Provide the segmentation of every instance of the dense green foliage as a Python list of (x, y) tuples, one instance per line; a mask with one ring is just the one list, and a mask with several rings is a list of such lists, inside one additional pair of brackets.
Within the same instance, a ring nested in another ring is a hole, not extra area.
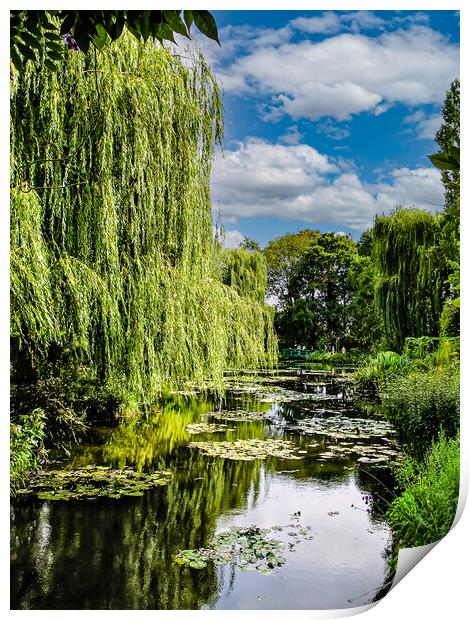
[[(457, 78), (452, 83), (446, 95), (442, 111), (443, 123), (437, 132), (435, 138), (443, 153), (452, 156), (460, 163), (459, 155), (460, 143), (460, 82)], [(446, 206), (454, 205), (460, 196), (460, 167), (457, 169), (443, 169), (441, 176), (445, 191)]]
[(268, 262), (268, 290), (277, 298), (280, 311), (276, 318), (276, 324), (281, 341), (287, 345), (303, 345), (314, 348), (331, 347), (338, 349), (356, 347), (363, 349), (372, 345), (378, 338), (380, 331), (380, 322), (374, 308), (373, 293), (373, 266), (366, 247), (353, 241), (349, 236), (332, 233), (321, 234), (316, 231), (302, 231), (296, 235), (289, 234), (270, 243), (264, 252)]
[(443, 368), (411, 373), (406, 376), (396, 376), (389, 380), (382, 390), (381, 396), (385, 414), (388, 419), (396, 429), (400, 441), (408, 453), (417, 458), (422, 458), (441, 432), (447, 437), (454, 438), (459, 428), (459, 372), (458, 367), (449, 366)]
[(276, 350), (270, 309), (259, 303), (261, 280), (255, 281), (256, 293), (239, 295), (236, 289), (222, 283), (223, 254), (212, 235), (209, 184), (213, 145), (220, 140), (222, 128), (221, 105), (217, 85), (202, 57), (194, 57), (190, 67), (150, 41), (144, 45), (128, 34), (115, 45), (107, 47), (97, 57), (69, 52), (57, 73), (46, 72), (30, 63), (13, 79), (11, 91), (11, 314), (15, 379), (42, 379), (70, 364), (116, 394), (136, 394), (143, 400), (150, 400), (166, 385), (174, 385), (188, 378), (221, 386), (224, 368), (272, 364)]
[(400, 482), (405, 491), (391, 503), (387, 516), (395, 536), (403, 547), (414, 547), (424, 545), (438, 540), (447, 534), (454, 521), (459, 494), (460, 471), (459, 462), (459, 438), (447, 440), (443, 437), (432, 446), (423, 463), (409, 459), (400, 471)]
[(15, 10), (10, 12), (10, 55), (13, 63), (19, 71), (29, 61), (44, 63), (44, 66), (53, 71), (57, 70), (65, 54), (65, 45), (69, 49), (86, 53), (92, 44), (98, 51), (122, 36), (123, 31), (128, 31), (140, 41), (146, 42), (150, 38), (161, 43), (165, 40), (174, 42), (174, 33), (178, 33), (189, 38), (190, 30), (193, 22), (203, 34), (218, 42), (218, 35), (215, 20), (209, 11), (187, 10), (130, 11), (124, 10), (107, 11), (61, 10)]
[(44, 410), (37, 408), (32, 411), (27, 415), (20, 416), (16, 423), (10, 423), (10, 487), (12, 494), (24, 484), (28, 472), (39, 468), (41, 456), (43, 452), (44, 428)]
[(224, 251), (224, 266), (223, 281), (226, 285), (231, 287), (242, 297), (247, 297), (263, 304), (266, 290), (267, 275), (266, 272), (266, 262), (264, 256), (260, 253), (256, 251), (249, 251), (242, 249)]
[(367, 357), (354, 374), (354, 379), (356, 386), (361, 390), (365, 390), (373, 393), (377, 393), (387, 380), (395, 376), (406, 374), (415, 368), (411, 359), (404, 355), (400, 355), (391, 351), (379, 352), (375, 357), (371, 356)]
[(406, 336), (439, 336), (439, 322), (443, 301), (443, 287), (442, 264), (435, 250), (438, 241), (439, 225), (436, 217), (423, 210), (397, 208), (391, 215), (377, 217), (373, 228), (374, 240), (374, 259), (378, 272), (376, 287), (376, 300), (383, 316), (385, 332), (388, 345), (391, 349), (401, 351)]
[(295, 303), (297, 297), (297, 293), (293, 286), (292, 279), (294, 275), (297, 262), (319, 237), (319, 231), (306, 229), (295, 233), (289, 233), (281, 237), (271, 240), (263, 251), (267, 261), (268, 271), (268, 287), (267, 291), (268, 295), (275, 297), (280, 308), (284, 309)]

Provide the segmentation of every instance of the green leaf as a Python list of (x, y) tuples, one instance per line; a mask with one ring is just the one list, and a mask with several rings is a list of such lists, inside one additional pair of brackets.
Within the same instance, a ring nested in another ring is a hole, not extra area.
[(36, 56), (32, 50), (27, 46), (19, 42), (17, 42), (17, 46), (18, 50), (23, 57), (34, 62), (38, 62)]
[(78, 45), (81, 51), (86, 54), (88, 51), (90, 44), (90, 40), (88, 35), (77, 30), (77, 32), (73, 34), (74, 38)]
[(97, 34), (93, 36), (93, 43), (98, 50), (101, 50), (106, 44), (108, 40), (108, 34), (105, 28), (100, 23), (96, 23), (95, 29)]
[(60, 30), (60, 34), (63, 35), (72, 32), (76, 21), (76, 17), (75, 12), (72, 11), (65, 16), (64, 20), (61, 25)]
[(52, 50), (58, 53), (62, 54), (65, 48), (63, 44), (48, 40), (47, 42), (46, 40), (46, 46), (47, 50)]
[(428, 156), (428, 157), (434, 166), (442, 170), (455, 170), (459, 169), (459, 162), (454, 159), (453, 157), (446, 153), (438, 153)]
[(216, 23), (213, 17), (209, 11), (193, 11), (193, 16), (194, 22), (199, 30), (206, 36), (215, 41), (220, 45)]
[(184, 20), (188, 30), (188, 34), (190, 31), (190, 29), (193, 22), (193, 11), (191, 10), (184, 10), (183, 13)]
[(43, 29), (49, 30), (51, 31), (55, 31), (58, 29), (57, 28), (53, 23), (49, 22), (45, 12), (40, 12), (39, 16), (39, 20)]
[(156, 27), (154, 31), (154, 35), (157, 39), (161, 41), (166, 39), (174, 43), (176, 43), (173, 36), (173, 31), (167, 24), (162, 22)]
[(140, 22), (140, 30), (142, 34), (144, 41), (147, 41), (151, 33), (151, 26), (150, 22), (149, 13), (148, 11), (144, 11)]
[(20, 34), (21, 38), (24, 42), (26, 44), (39, 50), (43, 47), (42, 46), (38, 39), (33, 36), (33, 35), (26, 31), (22, 31)]
[(44, 59), (44, 64), (50, 71), (55, 72), (57, 71), (58, 67), (58, 65), (56, 64), (51, 60), (47, 58)]
[(57, 61), (61, 61), (63, 58), (63, 49), (60, 53), (54, 50), (46, 50), (48, 58)]
[(10, 52), (11, 59), (13, 63), (13, 64), (18, 71), (22, 71), (23, 64), (21, 59), (15, 47), (11, 47)]
[(191, 561), (189, 564), (190, 567), (197, 569), (201, 569), (206, 567), (207, 565), (207, 563), (203, 561), (199, 560), (194, 560), (196, 561)]
[(110, 36), (113, 41), (118, 39), (121, 35), (125, 24), (125, 21), (123, 15), (119, 15), (116, 20), (111, 27), (109, 31)]
[(59, 43), (60, 41), (59, 35), (56, 33), (50, 32), (47, 32), (43, 33), (43, 35), (46, 40), (47, 41), (56, 42), (54, 43)]
[(460, 147), (454, 146), (450, 146), (449, 149), (449, 155), (456, 161), (460, 164)]
[(178, 11), (173, 11), (167, 10), (162, 12), (163, 17), (167, 24), (171, 27), (173, 31), (178, 33), (190, 39), (186, 26), (180, 16)]

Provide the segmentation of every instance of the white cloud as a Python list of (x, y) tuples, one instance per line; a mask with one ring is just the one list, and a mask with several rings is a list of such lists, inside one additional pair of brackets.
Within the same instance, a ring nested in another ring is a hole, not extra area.
[(315, 124), (315, 128), (316, 132), (322, 134), (327, 135), (330, 139), (335, 140), (343, 140), (349, 136), (351, 132), (347, 126), (335, 124), (331, 119), (328, 118), (321, 122)]
[(341, 21), (339, 15), (333, 12), (325, 12), (322, 16), (309, 18), (301, 17), (295, 19), (290, 22), (291, 26), (299, 30), (309, 33), (320, 33), (325, 34), (338, 32), (341, 28)]
[(444, 206), (444, 197), (440, 172), (435, 168), (426, 168), (410, 169), (406, 167), (393, 170), (391, 174), (393, 180), (389, 183), (382, 183), (370, 189), (376, 193), (377, 204), (379, 209), (387, 212), (398, 204), (413, 205), (419, 208), (426, 209), (433, 212)]
[(293, 20), (288, 24), (298, 30), (309, 33), (322, 34), (328, 34), (340, 32), (342, 30), (349, 30), (356, 32), (361, 30), (378, 29), (383, 29), (385, 22), (382, 18), (370, 11), (356, 11), (349, 13), (341, 14), (329, 11), (322, 15), (308, 18), (302, 17)]
[(215, 162), (213, 177), (213, 197), (215, 206), (220, 209), (223, 218), (261, 217), (271, 217), (289, 220), (299, 220), (312, 225), (340, 225), (358, 231), (370, 226), (376, 213), (388, 212), (398, 204), (413, 205), (433, 212), (444, 202), (439, 170), (432, 168), (402, 168), (393, 170), (389, 181), (375, 184), (365, 184), (351, 166), (345, 166), (332, 161), (308, 145), (275, 145), (259, 140), (249, 139)]
[(243, 241), (245, 237), (240, 231), (236, 230), (226, 230), (222, 238), (222, 246), (226, 249), (233, 249), (237, 248), (239, 244)]
[(280, 142), (287, 144), (293, 145), (295, 144), (299, 144), (303, 136), (299, 131), (297, 126), (292, 126), (286, 129), (286, 133), (279, 138)]
[[(459, 46), (450, 43), (442, 34), (424, 26), (414, 24), (408, 28), (384, 32), (378, 36), (368, 36), (351, 32), (339, 34), (316, 41), (306, 38), (298, 42), (291, 42), (292, 30), (288, 27), (278, 31), (258, 30), (258, 37), (254, 38), (256, 29), (244, 30), (240, 40), (229, 40), (230, 49), (235, 58), (231, 64), (226, 61), (231, 55), (220, 58), (214, 57), (216, 74), (220, 74), (226, 91), (236, 94), (249, 90), (261, 97), (271, 99), (271, 110), (264, 110), (267, 121), (282, 114), (313, 119), (325, 116), (346, 119), (355, 114), (367, 111), (380, 115), (396, 102), (414, 106), (429, 103), (441, 103), (446, 90), (459, 71)], [(360, 12), (349, 18), (349, 23), (365, 23), (379, 18), (366, 12)], [(300, 20), (324, 20), (320, 23), (333, 24), (334, 19), (327, 13), (321, 18), (299, 18), (291, 23), (298, 24)], [(238, 32), (234, 27), (231, 31), (235, 36)], [(320, 27), (316, 21), (314, 27)]]
[(421, 109), (419, 109), (404, 118), (403, 121), (406, 124), (410, 124), (414, 126), (417, 138), (424, 139), (429, 139), (433, 140), (437, 131), (441, 126), (443, 121), (441, 115), (436, 115), (426, 116), (426, 113)]

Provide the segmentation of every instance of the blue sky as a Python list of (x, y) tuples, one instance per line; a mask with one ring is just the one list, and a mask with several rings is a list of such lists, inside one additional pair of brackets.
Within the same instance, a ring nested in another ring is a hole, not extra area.
[(222, 87), (225, 113), (224, 154), (217, 154), (213, 172), (212, 193), (214, 216), (220, 215), (226, 231), (226, 245), (234, 247), (245, 235), (265, 245), (272, 237), (305, 228), (351, 233), (355, 239), (373, 223), (375, 212), (388, 212), (397, 204), (411, 204), (434, 211), (442, 206), (443, 195), (439, 172), (430, 165), (425, 155), (437, 151), (433, 137), (440, 124), (440, 114), (445, 93), (453, 79), (459, 76), (459, 14), (453, 11), (215, 11), (222, 48), (204, 39), (200, 43)]

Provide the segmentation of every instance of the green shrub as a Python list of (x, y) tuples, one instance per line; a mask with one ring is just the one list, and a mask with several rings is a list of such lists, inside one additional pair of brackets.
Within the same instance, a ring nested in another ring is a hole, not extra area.
[(382, 385), (380, 396), (382, 400), (385, 415), (395, 428), (398, 433), (398, 437), (406, 451), (415, 458), (422, 459), (441, 431), (448, 439), (456, 436), (459, 426), (459, 376), (458, 367), (447, 367), (412, 373), (408, 376), (395, 376)]
[(12, 495), (25, 484), (28, 472), (39, 467), (41, 458), (44, 454), (44, 448), (43, 444), (44, 436), (44, 422), (45, 414), (41, 408), (33, 409), (29, 415), (21, 415), (17, 423), (10, 422), (10, 488)]
[(407, 357), (391, 351), (380, 352), (376, 357), (369, 357), (366, 361), (364, 365), (357, 369), (353, 377), (356, 387), (361, 390), (377, 392), (382, 384), (392, 377), (405, 374), (411, 371), (414, 367), (413, 362)]
[(459, 493), (459, 438), (447, 440), (442, 435), (428, 453), (423, 463), (410, 459), (403, 465), (399, 474), (399, 479), (405, 490), (399, 497), (392, 502), (387, 515), (394, 537), (402, 547), (413, 547), (428, 544), (445, 536), (452, 525), (455, 516)]

